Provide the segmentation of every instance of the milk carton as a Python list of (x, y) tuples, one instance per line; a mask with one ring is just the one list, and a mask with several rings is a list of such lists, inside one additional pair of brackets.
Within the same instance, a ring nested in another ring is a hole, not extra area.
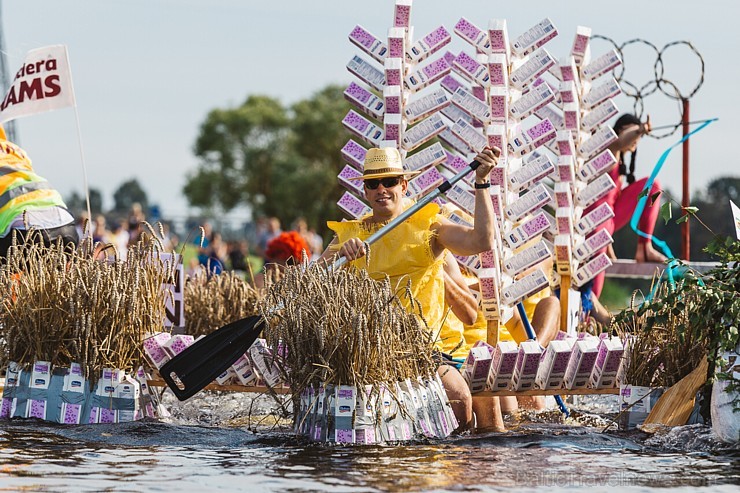
[(372, 392), (372, 386), (367, 385), (364, 390), (357, 393), (354, 430), (355, 436), (355, 443), (370, 444), (377, 443), (378, 439), (377, 429), (375, 423), (377, 399), (377, 394)]
[(271, 350), (266, 344), (263, 339), (259, 339), (249, 348), (249, 354), (250, 358), (268, 386), (273, 387), (279, 384), (282, 380), (277, 365)]
[(140, 406), (140, 386), (137, 380), (125, 374), (115, 388), (116, 408), (115, 414), (117, 423), (135, 421), (142, 418)]
[(136, 379), (139, 384), (140, 394), (140, 407), (142, 411), (143, 417), (156, 417), (157, 415), (158, 400), (156, 394), (150, 391), (148, 383), (148, 376), (144, 368), (140, 366), (136, 372)]
[(339, 385), (335, 387), (336, 396), (335, 399), (335, 443), (355, 443), (355, 431), (353, 427), (353, 414), (356, 408), (357, 400), (357, 392), (355, 386)]
[[(63, 424), (80, 424), (84, 405), (84, 396), (87, 384), (81, 364), (73, 362), (64, 378), (61, 411), (59, 418), (59, 422)], [(78, 399), (74, 399), (76, 402), (66, 402), (73, 399), (67, 398), (68, 393), (74, 393)]]
[(182, 352), (194, 342), (194, 337), (191, 335), (179, 334), (170, 337), (161, 347), (167, 352), (170, 357), (173, 357)]
[(230, 367), (231, 373), (241, 385), (247, 386), (254, 385), (258, 379), (258, 375), (254, 370), (247, 354), (244, 354)]
[(120, 370), (108, 368), (103, 368), (101, 376), (97, 383), (96, 390), (94, 396), (88, 423), (116, 423), (116, 416), (113, 404), (113, 398), (116, 397), (116, 386), (121, 382), (124, 372)]
[(0, 408), (0, 419), (9, 419), (13, 414), (14, 409), (16, 405), (15, 390), (19, 383), (22, 369), (17, 363), (10, 361), (6, 372), (5, 383), (5, 387), (3, 392), (2, 405)]
[(549, 343), (542, 360), (535, 380), (536, 386), (541, 389), (556, 389), (561, 387), (570, 357), (571, 351), (570, 345), (564, 340), (554, 340)]
[(622, 342), (618, 337), (602, 339), (598, 349), (598, 353), (594, 367), (589, 380), (589, 386), (594, 389), (615, 387), (616, 379), (624, 350)]
[(512, 341), (502, 341), (497, 344), (492, 357), (491, 366), (488, 378), (488, 387), (492, 392), (503, 390), (507, 390), (512, 379), (517, 360), (518, 352), (518, 348), (516, 343)]
[[(32, 367), (31, 378), (29, 384), (30, 389), (48, 390), (51, 379), (52, 373), (51, 363), (46, 361), (35, 361)], [(42, 399), (28, 399), (25, 413), (25, 417), (31, 417), (45, 420), (47, 411), (47, 402), (45, 398)]]
[(564, 387), (569, 390), (581, 388), (585, 388), (587, 385), (598, 354), (597, 349), (599, 342), (596, 338), (590, 338), (575, 341), (564, 377)]
[(490, 370), (494, 348), (482, 341), (478, 341), (471, 349), (465, 362), (465, 368), (464, 377), (469, 386), (472, 393), (479, 392), (485, 390), (487, 380)]
[(542, 354), (542, 347), (535, 341), (525, 341), (520, 344), (513, 376), (512, 381), (512, 390), (518, 391), (532, 389), (536, 378)]
[(649, 387), (626, 385), (620, 385), (620, 390), (619, 397), (621, 412), (619, 418), (619, 428), (622, 430), (630, 430), (634, 429), (645, 421), (650, 412), (655, 406), (660, 396), (664, 393), (665, 389), (661, 387), (653, 388)]
[(158, 369), (162, 367), (170, 359), (170, 355), (164, 350), (163, 345), (171, 338), (171, 334), (167, 332), (161, 332), (145, 338), (143, 344), (145, 354), (151, 363)]

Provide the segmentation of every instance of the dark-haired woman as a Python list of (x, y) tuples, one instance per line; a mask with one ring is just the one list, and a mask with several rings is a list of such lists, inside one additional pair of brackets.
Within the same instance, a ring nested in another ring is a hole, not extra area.
[[(602, 225), (612, 234), (629, 223), (648, 179), (647, 177), (636, 180), (634, 174), (637, 145), (643, 135), (648, 134), (651, 129), (650, 118), (643, 122), (633, 114), (623, 114), (617, 120), (613, 128), (618, 138), (609, 148), (619, 163), (608, 173), (618, 186), (603, 198), (589, 208), (591, 210), (605, 202), (612, 206), (615, 216)], [(656, 179), (653, 184), (638, 225), (641, 232), (652, 235), (659, 213), (660, 200), (652, 200), (652, 196), (662, 189)], [(639, 235), (635, 257), (636, 262), (663, 262), (666, 258), (653, 247), (650, 239)], [(592, 288), (593, 293), (597, 298), (602, 291), (605, 273), (601, 272), (594, 280)], [(629, 169), (625, 162), (625, 153), (630, 153)], [(610, 257), (615, 258), (611, 245), (607, 250)], [(623, 175), (627, 179), (624, 187)]]

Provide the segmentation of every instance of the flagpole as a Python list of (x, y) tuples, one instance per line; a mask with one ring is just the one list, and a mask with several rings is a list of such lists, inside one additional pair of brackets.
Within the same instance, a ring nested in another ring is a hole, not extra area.
[[(83, 182), (85, 190), (86, 203), (88, 218), (88, 223), (84, 226), (83, 237), (88, 234), (91, 234), (91, 226), (93, 218), (91, 214), (90, 197), (83, 145), (81, 135), (81, 130), (79, 114), (76, 102), (76, 98), (74, 90), (74, 85), (72, 82), (70, 86), (74, 103), (74, 110), (76, 122), (79, 148), (83, 173)], [(71, 64), (69, 60), (69, 55), (66, 45), (65, 47), (66, 58), (71, 81), (75, 80), (72, 78)]]

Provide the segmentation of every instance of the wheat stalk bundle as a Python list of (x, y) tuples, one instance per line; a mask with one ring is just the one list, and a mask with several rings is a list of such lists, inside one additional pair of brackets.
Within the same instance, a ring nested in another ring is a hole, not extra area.
[[(366, 271), (351, 269), (331, 269), (316, 263), (287, 267), (281, 279), (270, 287), (258, 308), (268, 322), (264, 333), (269, 345), (277, 350), (281, 343), (285, 349), (275, 351), (284, 361), (286, 370), (284, 377), (296, 395), (309, 386), (321, 384), (349, 385), (361, 388), (366, 385), (373, 385), (433, 375), (436, 367), (432, 357), (434, 346), (434, 337), (421, 316), (419, 304), (411, 295), (410, 286), (393, 287), (388, 279), (379, 282), (369, 277)], [(403, 300), (407, 300), (411, 309), (404, 308)]]
[(140, 241), (130, 247), (125, 261), (100, 257), (109, 248), (86, 240), (74, 251), (67, 250), (59, 243), (46, 247), (29, 234), (26, 242), (14, 244), (0, 268), (0, 286), (2, 290), (0, 301), (0, 339), (5, 340), (0, 357), (4, 362), (14, 361), (26, 366), (38, 360), (49, 361), (56, 366), (68, 366), (72, 361), (82, 364), (87, 377), (94, 381), (103, 367), (133, 371), (143, 360), (141, 341), (146, 333), (161, 331), (166, 297), (161, 285), (173, 276), (175, 265), (158, 260), (163, 247), (156, 235), (144, 235)]
[(708, 347), (697, 332), (689, 330), (689, 319), (700, 294), (689, 290), (681, 290), (680, 299), (674, 300), (684, 281), (679, 281), (677, 287), (671, 287), (665, 283), (658, 286), (651, 300), (643, 303), (639, 308), (635, 307), (635, 294), (632, 299), (632, 306), (615, 318), (614, 328), (623, 340), (628, 340), (625, 357), (628, 364), (625, 375), (626, 381), (633, 385), (649, 387), (667, 387), (672, 386), (696, 368), (706, 356)]
[(232, 271), (226, 271), (218, 275), (207, 275), (206, 268), (202, 267), (196, 275), (187, 277), (184, 289), (185, 309), (185, 317), (188, 333), (194, 335), (209, 334), (220, 327), (237, 320), (257, 314), (258, 293), (253, 287), (237, 274)]

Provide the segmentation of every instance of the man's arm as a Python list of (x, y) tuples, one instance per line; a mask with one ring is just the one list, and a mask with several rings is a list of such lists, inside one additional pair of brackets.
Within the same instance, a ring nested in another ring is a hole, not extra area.
[[(446, 220), (439, 222), (434, 226), (437, 234), (434, 246), (434, 252), (438, 257), (445, 248), (456, 254), (465, 256), (472, 255), (489, 250), (493, 247), (494, 214), (489, 188), (475, 188), (475, 201), (474, 224), (473, 228), (454, 224)], [(481, 185), (490, 184), (489, 174), (497, 162), (501, 152), (499, 148), (490, 149), (486, 148), (474, 158), (480, 163), (475, 172), (476, 176), (475, 183)]]
[(456, 317), (462, 322), (467, 325), (472, 325), (476, 321), (478, 313), (478, 305), (476, 300), (470, 290), (454, 257), (451, 253), (447, 252), (445, 259), (444, 269), (445, 295), (445, 303), (449, 305)]

